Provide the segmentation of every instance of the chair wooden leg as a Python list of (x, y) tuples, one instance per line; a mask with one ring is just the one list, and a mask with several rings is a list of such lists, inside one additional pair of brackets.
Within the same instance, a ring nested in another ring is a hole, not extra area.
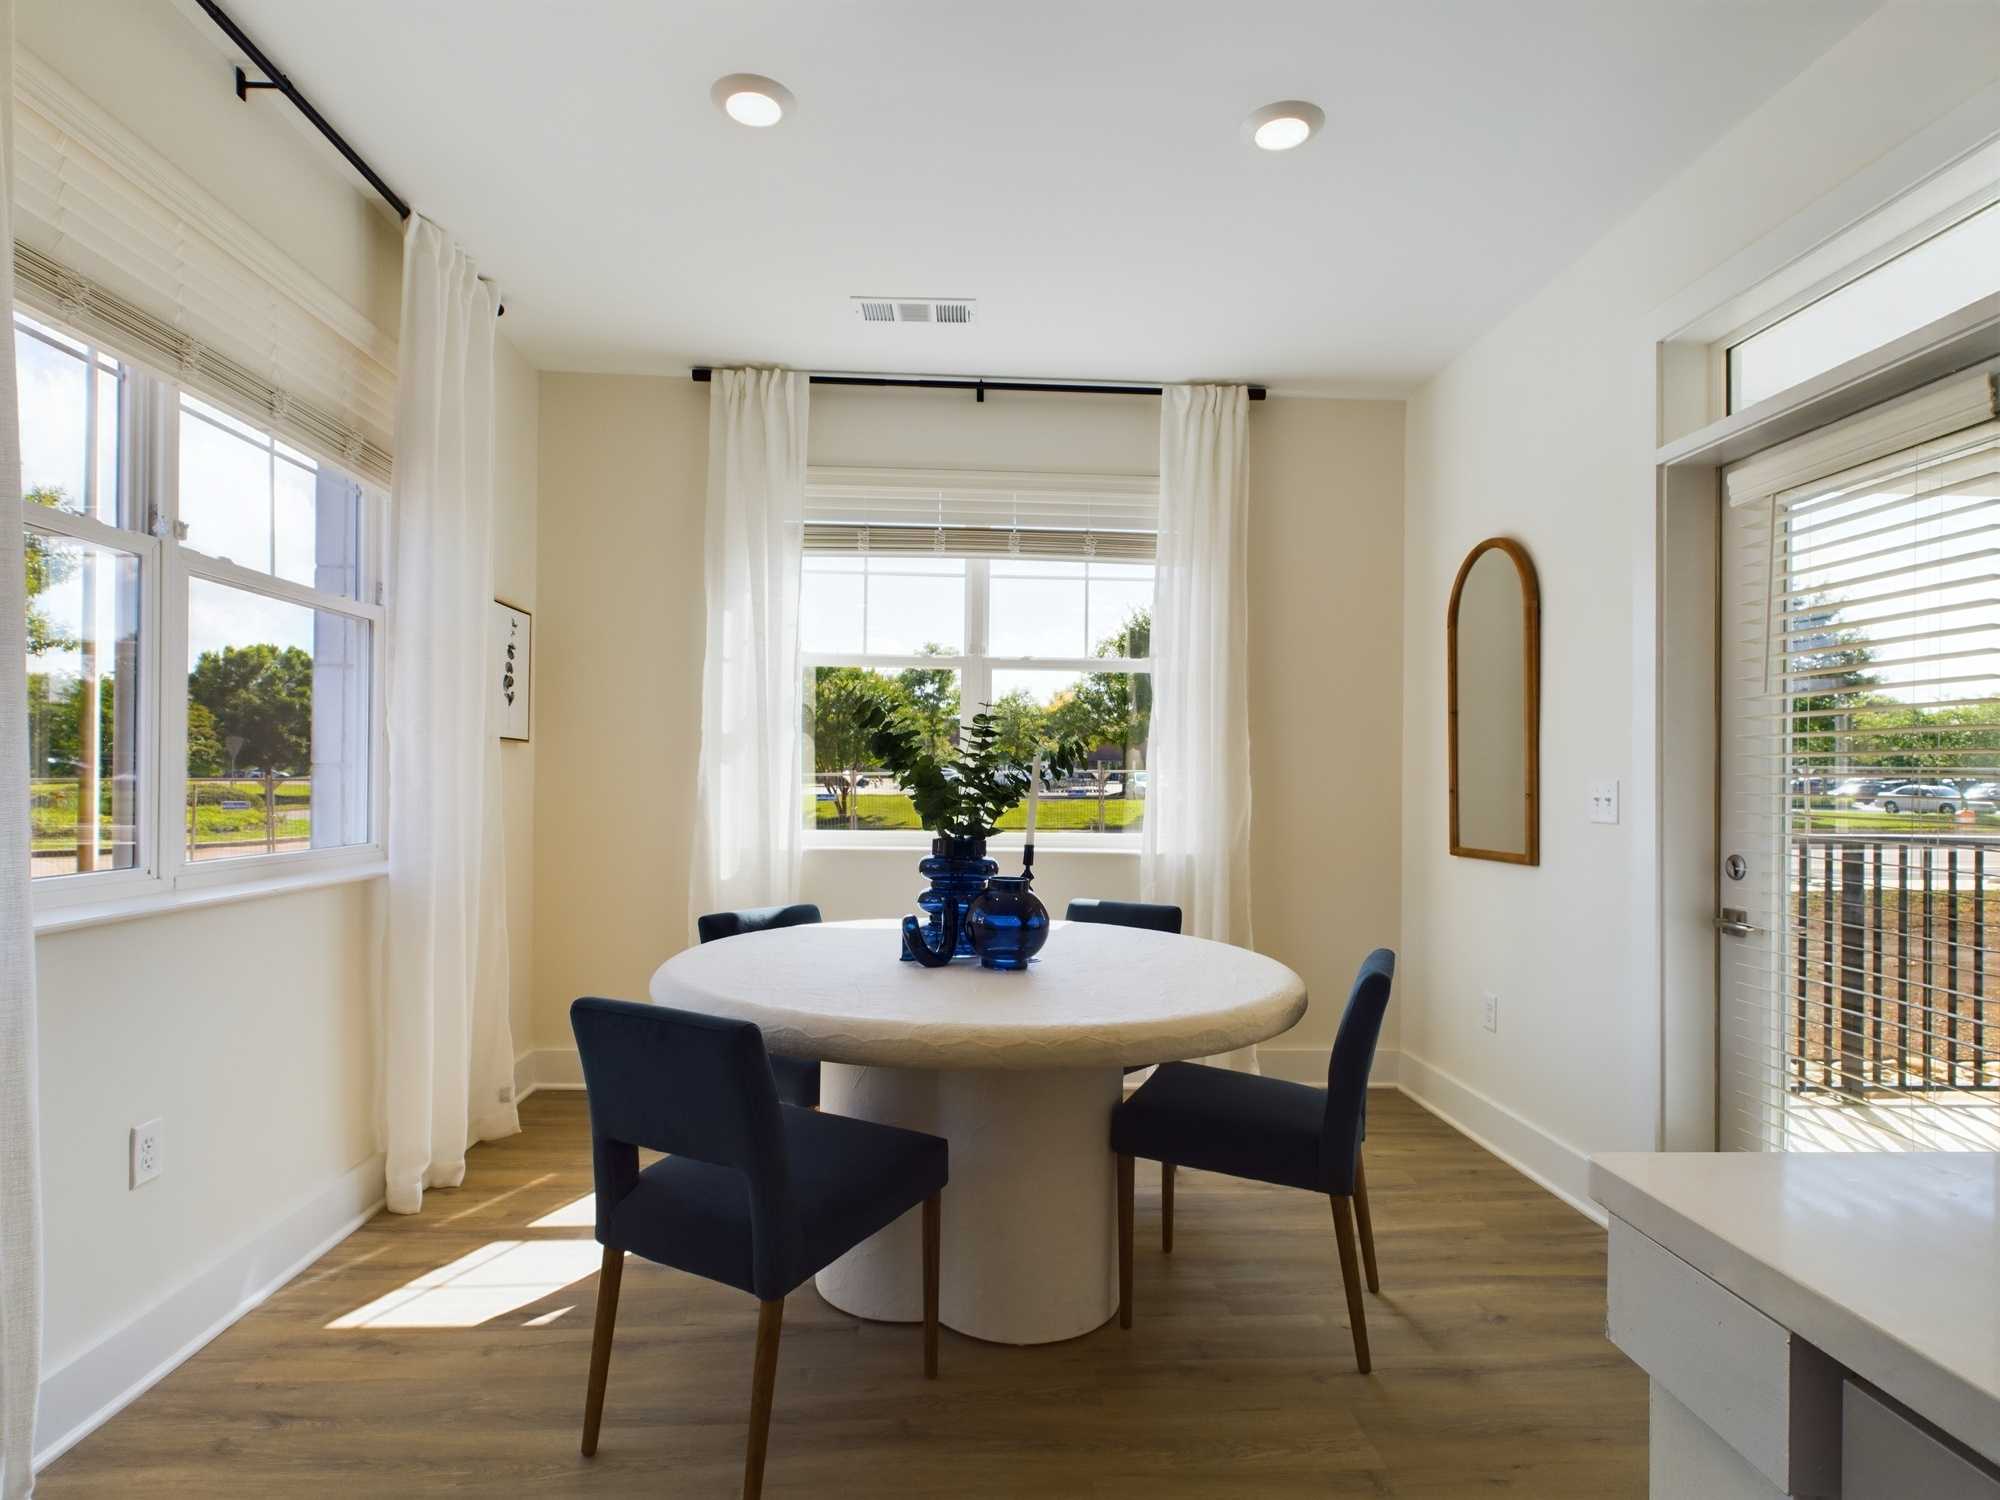
[(1173, 1249), (1176, 1166), (1171, 1162), (1164, 1162), (1162, 1166), (1162, 1248), (1164, 1254), (1171, 1254)]
[(1380, 1294), (1380, 1285), (1372, 1226), (1372, 1221), (1362, 1161), (1357, 1153), (1353, 1199), (1367, 1288), (1371, 1293)]
[(1329, 1195), (1358, 1369), (1363, 1374), (1369, 1373), (1371, 1366), (1353, 1222), (1351, 1216), (1352, 1199), (1341, 1195)]
[(927, 1379), (936, 1379), (938, 1370), (941, 1209), (940, 1195), (933, 1194), (923, 1202), (922, 1237), (924, 1335), (924, 1374)]
[(1117, 1186), (1119, 1321), (1122, 1329), (1132, 1328), (1133, 1272), (1133, 1236), (1135, 1163), (1131, 1156), (1120, 1154), (1117, 1158)]
[(607, 1246), (603, 1251), (596, 1301), (595, 1323), (588, 1381), (581, 1452), (588, 1458), (597, 1451), (616, 1313), (625, 1256), (624, 1252)]
[(760, 1301), (743, 1495), (745, 1500), (757, 1500), (761, 1497), (784, 1304), (784, 1298)]

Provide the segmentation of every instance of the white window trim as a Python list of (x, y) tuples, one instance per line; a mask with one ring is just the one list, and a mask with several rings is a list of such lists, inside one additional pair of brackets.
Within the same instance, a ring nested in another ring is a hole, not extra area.
[[(128, 488), (120, 507), (128, 519), (148, 518), (146, 530), (114, 526), (89, 516), (16, 504), (21, 525), (137, 556), (140, 570), (139, 708), (136, 717), (140, 861), (134, 868), (42, 877), (31, 882), (35, 931), (52, 932), (378, 877), (386, 874), (386, 686), (383, 656), (385, 606), (371, 600), (350, 600), (209, 556), (177, 540), (181, 385), (134, 361), (122, 360), (120, 468)], [(187, 661), (188, 583), (198, 577), (289, 603), (370, 622), (369, 839), (361, 844), (194, 861), (185, 854), (187, 673), (166, 666)], [(385, 495), (358, 477), (370, 496), (362, 545), (367, 561), (365, 580), (384, 578)]]
[[(965, 615), (962, 634), (967, 646), (962, 653), (932, 656), (855, 652), (800, 652), (801, 677), (823, 667), (858, 667), (888, 673), (910, 670), (955, 670), (960, 675), (961, 725), (991, 701), (993, 670), (1043, 670), (1085, 673), (1152, 673), (1151, 658), (995, 656), (986, 651), (990, 590), (990, 559), (973, 557), (966, 559)], [(922, 829), (833, 831), (807, 826), (801, 847), (807, 851), (883, 849), (929, 850), (930, 836)], [(1109, 833), (1045, 830), (1037, 836), (1037, 850), (1138, 854), (1142, 835), (1138, 830)], [(988, 840), (989, 849), (1019, 848), (1024, 835), (1009, 829)]]

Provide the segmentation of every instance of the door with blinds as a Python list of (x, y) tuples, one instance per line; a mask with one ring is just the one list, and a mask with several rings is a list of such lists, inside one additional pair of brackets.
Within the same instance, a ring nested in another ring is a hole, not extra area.
[(2000, 429), (1990, 371), (1955, 378), (1745, 460), (1726, 471), (1720, 639), (1721, 716), (1718, 1125), (1723, 1149), (1992, 1149), (2000, 1145), (2000, 538)]

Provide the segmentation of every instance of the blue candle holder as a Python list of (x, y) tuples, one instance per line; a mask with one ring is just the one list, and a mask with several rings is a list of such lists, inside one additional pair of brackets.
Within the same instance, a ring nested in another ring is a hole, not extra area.
[(985, 889), (969, 905), (965, 921), (967, 935), (984, 968), (1000, 970), (1025, 970), (1047, 940), (1050, 919), (1046, 908), (1032, 890), (1032, 874), (1025, 872), (1017, 876), (990, 876)]

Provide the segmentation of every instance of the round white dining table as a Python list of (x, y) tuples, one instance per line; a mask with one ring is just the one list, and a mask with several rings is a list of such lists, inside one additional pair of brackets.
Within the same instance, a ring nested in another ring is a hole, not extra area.
[[(1296, 1023), (1308, 1004), (1300, 976), (1271, 958), (1223, 943), (1112, 925), (1055, 922), (1043, 951), (1025, 972), (988, 971), (965, 959), (936, 971), (901, 961), (895, 921), (811, 925), (745, 934), (689, 948), (661, 964), (649, 987), (656, 1003), (757, 1023), (771, 1052), (822, 1061), (822, 1109), (942, 1136), (950, 1145), (950, 1180), (943, 1198), (940, 1316), (945, 1325), (976, 1338), (1010, 1344), (1045, 1344), (1101, 1327), (1116, 1311), (1116, 1188), (1108, 1125), (1125, 1066), (1225, 1053), (1278, 1035)], [(921, 1248), (916, 1216), (911, 1213), (821, 1271), (817, 1291), (835, 1307), (869, 1320), (916, 1321), (921, 1317)]]

